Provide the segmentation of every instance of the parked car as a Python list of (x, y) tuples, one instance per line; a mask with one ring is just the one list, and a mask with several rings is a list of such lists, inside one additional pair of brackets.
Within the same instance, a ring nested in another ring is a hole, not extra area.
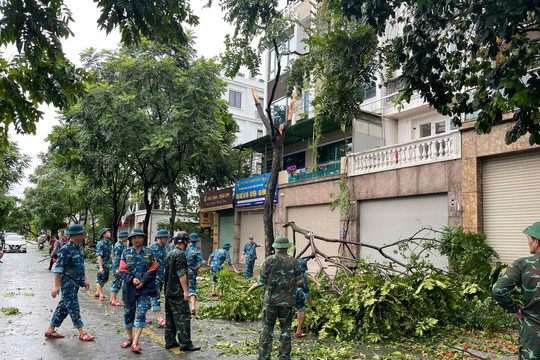
[(4, 252), (21, 252), (26, 253), (27, 251), (27, 246), (26, 241), (24, 236), (18, 235), (9, 235), (5, 237), (5, 247)]

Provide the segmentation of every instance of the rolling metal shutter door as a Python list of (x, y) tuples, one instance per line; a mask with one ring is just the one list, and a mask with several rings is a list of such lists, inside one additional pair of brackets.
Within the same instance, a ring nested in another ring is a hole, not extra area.
[[(360, 242), (379, 246), (392, 243), (401, 239), (408, 238), (424, 227), (430, 227), (437, 231), (448, 224), (448, 195), (444, 194), (423, 195), (396, 198), (360, 201)], [(375, 250), (362, 247), (360, 253), (360, 258), (381, 262), (386, 260)], [(431, 257), (433, 263), (440, 268), (448, 265), (447, 259), (435, 254), (435, 258)], [(433, 236), (433, 233), (427, 231), (418, 235)], [(394, 256), (393, 249), (388, 249), (387, 254)]]
[(234, 247), (234, 212), (231, 208), (231, 210), (224, 210), (219, 212), (219, 222), (218, 247), (221, 248), (223, 244), (227, 242), (231, 244), (233, 248), (230, 249), (230, 253), (233, 254)]
[(522, 232), (524, 228), (540, 220), (540, 151), (536, 150), (526, 153), (490, 159), (486, 159), (483, 164), (483, 215), (484, 231), (487, 236), (487, 243), (499, 253), (502, 262), (509, 264), (521, 257), (530, 256), (526, 236)]
[[(334, 239), (339, 239), (340, 235), (340, 212), (337, 210), (333, 212), (329, 210), (330, 204), (324, 204), (320, 205), (316, 205), (296, 207), (291, 207), (287, 209), (287, 221), (294, 221), (300, 227), (312, 232), (317, 235)], [(339, 244), (335, 243), (329, 243), (319, 240), (315, 240), (315, 244), (321, 251), (330, 256), (338, 255), (339, 249)], [(308, 242), (303, 235), (297, 234), (296, 239), (297, 253), (302, 250), (306, 246)], [(313, 259), (308, 262), (309, 272), (316, 272), (320, 269)], [(289, 229), (287, 235), (290, 241), (293, 242), (293, 232)], [(310, 254), (309, 249), (306, 254)], [(335, 268), (331, 267), (330, 270)]]
[(240, 243), (240, 247), (239, 252), (240, 256), (239, 261), (241, 258), (241, 253), (246, 242), (248, 242), (248, 236), (253, 235), (255, 242), (263, 246), (257, 248), (257, 257), (256, 264), (263, 264), (265, 257), (265, 238), (264, 233), (263, 212), (241, 212)]

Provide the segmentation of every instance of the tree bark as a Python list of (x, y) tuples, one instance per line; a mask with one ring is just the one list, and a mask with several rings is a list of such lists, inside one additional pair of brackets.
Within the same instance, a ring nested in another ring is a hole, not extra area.
[(173, 187), (170, 186), (168, 190), (168, 197), (169, 203), (171, 210), (171, 215), (169, 221), (169, 233), (172, 237), (174, 233), (174, 229), (176, 214), (177, 213), (174, 195), (174, 191)]
[(278, 176), (282, 166), (282, 160), (284, 136), (277, 136), (272, 139), (273, 152), (271, 174), (266, 184), (267, 188), (265, 199), (263, 219), (265, 232), (265, 255), (268, 256), (275, 253), (273, 246), (274, 240), (274, 228), (273, 224), (274, 202), (275, 195), (278, 182)]

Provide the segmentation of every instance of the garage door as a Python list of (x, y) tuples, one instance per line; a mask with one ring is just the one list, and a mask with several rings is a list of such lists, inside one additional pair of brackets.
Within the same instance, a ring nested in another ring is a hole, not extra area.
[(257, 257), (256, 264), (263, 263), (265, 258), (265, 245), (264, 247), (265, 239), (264, 235), (263, 212), (241, 212), (240, 241), (240, 257), (244, 246), (248, 241), (249, 236), (251, 235), (254, 237), (254, 241), (262, 246), (257, 248)]
[[(448, 206), (447, 193), (441, 194), (426, 195), (397, 198), (360, 201), (360, 242), (380, 246), (410, 237), (424, 227), (430, 227), (438, 231), (444, 226), (448, 225)], [(383, 257), (375, 250), (362, 247), (360, 251), (361, 258), (368, 259), (372, 261), (384, 261)], [(435, 253), (431, 258), (436, 266), (447, 267), (447, 260)], [(433, 235), (424, 231), (425, 236)], [(386, 254), (394, 255), (392, 250)]]
[[(340, 235), (340, 215), (339, 211), (332, 212), (329, 208), (330, 204), (324, 204), (320, 205), (316, 205), (297, 207), (291, 207), (287, 209), (287, 221), (294, 221), (300, 227), (313, 232), (314, 234), (335, 239), (339, 239)], [(317, 246), (321, 251), (330, 256), (338, 255), (339, 251), (339, 244), (333, 243), (329, 243), (319, 240), (315, 240)], [(308, 242), (303, 235), (296, 236), (297, 244), (297, 252), (301, 251)], [(310, 272), (315, 272), (320, 269), (313, 260), (309, 260), (308, 267)], [(288, 229), (288, 236), (291, 242), (293, 241), (292, 235), (292, 230)]]
[(234, 249), (234, 210), (230, 209), (231, 210), (224, 210), (219, 212), (219, 231), (218, 238), (219, 240), (218, 245), (220, 249), (223, 245), (223, 244), (228, 242), (233, 246), (230, 250), (231, 255)]
[(527, 153), (490, 159), (486, 159), (483, 164), (483, 211), (484, 231), (487, 236), (487, 241), (499, 254), (503, 263), (510, 263), (519, 257), (529, 256), (528, 245), (526, 237), (522, 232), (525, 227), (540, 220), (540, 151), (536, 150)]

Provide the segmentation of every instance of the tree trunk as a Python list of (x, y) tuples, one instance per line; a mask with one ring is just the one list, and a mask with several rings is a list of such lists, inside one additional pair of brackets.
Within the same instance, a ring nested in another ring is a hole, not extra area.
[(176, 214), (177, 211), (175, 202), (174, 191), (171, 187), (168, 191), (169, 207), (170, 205), (171, 213), (169, 225), (169, 233), (172, 237), (174, 234), (174, 230)]
[(278, 181), (278, 177), (282, 164), (282, 159), (284, 136), (279, 135), (272, 139), (273, 153), (271, 173), (267, 183), (267, 190), (265, 200), (263, 219), (265, 235), (265, 255), (268, 256), (275, 253), (273, 246), (274, 240), (274, 225), (273, 227), (274, 199)]
[(150, 200), (149, 197), (149, 189), (144, 189), (144, 202), (146, 210), (143, 226), (143, 230), (146, 235), (147, 233), (148, 238), (149, 234), (148, 228), (152, 211), (154, 202), (154, 199)]

